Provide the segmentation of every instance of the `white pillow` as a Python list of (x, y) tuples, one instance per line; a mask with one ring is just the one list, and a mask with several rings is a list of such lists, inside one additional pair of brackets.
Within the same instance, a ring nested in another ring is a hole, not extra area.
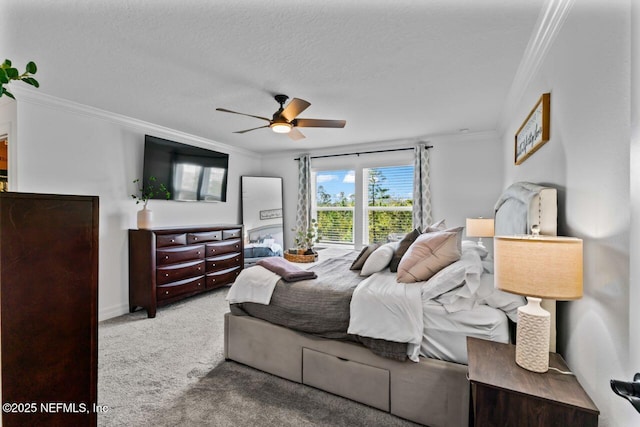
[(474, 256), (477, 261), (477, 255), (467, 250), (462, 253), (461, 259), (445, 267), (423, 284), (422, 289), (422, 295), (423, 301), (436, 298), (455, 289), (457, 291), (455, 295), (456, 299), (462, 297), (468, 297), (475, 293), (482, 271), (482, 267), (480, 263), (474, 261)]
[(377, 248), (366, 260), (360, 272), (360, 276), (369, 276), (374, 273), (381, 271), (389, 266), (399, 242), (390, 242), (392, 243), (387, 243)]
[(480, 304), (487, 305), (503, 311), (513, 322), (517, 322), (517, 308), (526, 304), (526, 299), (522, 296), (505, 292), (495, 288), (494, 283), (494, 274), (484, 274), (481, 279), (480, 287), (477, 291), (477, 302)]

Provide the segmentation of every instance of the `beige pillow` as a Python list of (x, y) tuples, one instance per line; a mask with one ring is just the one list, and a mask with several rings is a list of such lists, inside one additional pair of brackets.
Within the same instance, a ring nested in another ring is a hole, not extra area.
[(351, 265), (350, 270), (361, 270), (364, 264), (367, 259), (380, 245), (376, 243), (374, 243), (363, 248), (357, 257)]
[(376, 249), (366, 260), (360, 272), (360, 276), (369, 276), (374, 273), (381, 271), (388, 266), (393, 256), (398, 243), (396, 242), (393, 242), (384, 244)]
[[(389, 265), (390, 272), (397, 272), (399, 264), (402, 258), (410, 246), (421, 234), (420, 230), (417, 228), (411, 232), (405, 235), (405, 237), (401, 240), (397, 249)], [(430, 225), (425, 229), (424, 233), (439, 231), (446, 229), (445, 221), (444, 219)]]
[(422, 281), (426, 281), (443, 268), (460, 259), (461, 255), (461, 240), (463, 227), (455, 228), (442, 231), (431, 232), (420, 235), (403, 256), (398, 268), (397, 278), (398, 282), (407, 283)]

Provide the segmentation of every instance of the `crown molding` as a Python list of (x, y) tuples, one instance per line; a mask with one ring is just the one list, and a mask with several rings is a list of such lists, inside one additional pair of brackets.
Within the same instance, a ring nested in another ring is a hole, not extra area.
[(546, 4), (542, 8), (533, 30), (529, 41), (515, 75), (502, 110), (499, 128), (503, 134), (509, 124), (509, 115), (520, 102), (527, 88), (538, 71), (557, 35), (560, 31), (573, 5), (574, 0), (546, 0)]
[(390, 149), (412, 147), (421, 142), (433, 145), (436, 149), (439, 144), (499, 141), (499, 135), (495, 130), (463, 133), (439, 134), (424, 135), (416, 137), (391, 140), (375, 141), (308, 150), (303, 153), (299, 151), (289, 150), (285, 150), (264, 154), (262, 159), (267, 160), (282, 158), (294, 158), (306, 154), (313, 156), (324, 155), (341, 154), (356, 151), (364, 151)]
[(236, 147), (198, 136), (159, 125), (86, 105), (49, 95), (28, 87), (17, 87), (10, 89), (16, 97), (18, 103), (23, 102), (53, 108), (57, 110), (64, 111), (75, 114), (107, 121), (115, 124), (134, 129), (147, 133), (162, 133), (159, 136), (169, 139), (194, 142), (212, 148), (225, 151), (228, 151), (258, 159), (262, 158), (261, 154), (242, 148)]

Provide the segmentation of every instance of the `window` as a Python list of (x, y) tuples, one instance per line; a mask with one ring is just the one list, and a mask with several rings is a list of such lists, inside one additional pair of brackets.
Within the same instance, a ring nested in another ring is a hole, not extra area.
[[(401, 165), (337, 170), (317, 170), (312, 173), (313, 187), (315, 192), (312, 216), (317, 219), (321, 243), (338, 243), (359, 245), (375, 242), (386, 242), (395, 235), (403, 235), (412, 230), (413, 172), (413, 165)], [(361, 180), (361, 185), (357, 185), (357, 180)]]
[(394, 234), (405, 234), (412, 229), (413, 174), (413, 166), (396, 166), (365, 169), (363, 175), (365, 177), (367, 196), (366, 214), (364, 223), (368, 242), (385, 242)]
[(355, 198), (355, 170), (339, 170), (337, 171), (322, 171), (315, 173), (316, 204), (314, 215), (318, 222), (318, 228), (321, 234), (320, 241), (327, 243), (354, 243), (354, 220)]

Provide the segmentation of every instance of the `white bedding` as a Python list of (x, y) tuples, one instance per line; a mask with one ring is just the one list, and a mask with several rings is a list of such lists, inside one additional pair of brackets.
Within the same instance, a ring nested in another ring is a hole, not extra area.
[(226, 300), (231, 304), (236, 303), (251, 302), (265, 305), (269, 304), (274, 289), (278, 281), (282, 277), (259, 265), (250, 268), (246, 268), (242, 270), (231, 287), (227, 295)]
[(348, 333), (367, 337), (384, 339), (390, 341), (408, 343), (407, 355), (414, 362), (419, 362), (419, 352), (423, 328), (421, 293), (422, 283), (397, 283), (396, 278), (396, 273), (384, 272), (375, 273), (358, 284), (352, 296), (350, 307), (350, 319)]
[(352, 334), (391, 341), (409, 343), (407, 354), (416, 363), (419, 355), (462, 363), (466, 363), (466, 335), (473, 336), (504, 342), (509, 340), (507, 315), (502, 310), (506, 308), (512, 309), (524, 303), (521, 297), (503, 293), (498, 301), (493, 289), (493, 275), (488, 273), (483, 264), (483, 260), (487, 255), (486, 249), (478, 246), (475, 242), (465, 241), (462, 246), (462, 255), (460, 259), (443, 269), (427, 281), (407, 284), (396, 282), (396, 275), (387, 269), (374, 274), (359, 284), (354, 292), (351, 302), (351, 314), (348, 332)]
[(441, 305), (432, 301), (428, 301), (423, 304), (423, 316), (424, 328), (420, 352), (421, 356), (460, 363), (467, 364), (466, 336), (471, 336), (505, 343), (509, 343), (509, 324), (506, 314), (502, 311), (486, 305), (478, 305), (469, 310), (450, 313)]

